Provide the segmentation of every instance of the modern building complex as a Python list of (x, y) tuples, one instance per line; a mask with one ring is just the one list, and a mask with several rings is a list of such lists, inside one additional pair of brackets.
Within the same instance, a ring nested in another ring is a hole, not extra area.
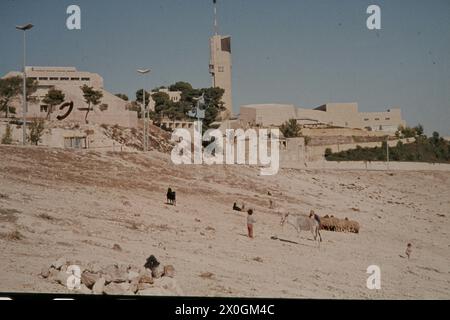
[(222, 114), (222, 119), (228, 119), (232, 114), (233, 107), (232, 104), (232, 86), (231, 73), (232, 69), (231, 58), (231, 36), (223, 36), (218, 34), (216, 8), (216, 1), (214, 1), (214, 34), (210, 39), (210, 54), (209, 71), (212, 77), (212, 86), (224, 89), (224, 93), (222, 99), (222, 101), (226, 110)]
[[(103, 96), (99, 105), (95, 107), (91, 106), (88, 118), (89, 123), (116, 125), (128, 127), (137, 127), (137, 114), (133, 111), (127, 110), (127, 102), (107, 91), (103, 87), (103, 78), (99, 75), (94, 73), (79, 71), (74, 67), (26, 67), (26, 77), (38, 81), (38, 89), (28, 101), (28, 105), (27, 118), (46, 118), (50, 106), (46, 105), (43, 100), (49, 89), (54, 88), (62, 91), (65, 96), (65, 101), (60, 105), (56, 106), (50, 116), (50, 120), (84, 122), (88, 105), (85, 101), (81, 87), (87, 85), (102, 92)], [(22, 97), (18, 97), (12, 104), (16, 109), (20, 113), (22, 107), (21, 102)], [(21, 72), (10, 72), (4, 76), (4, 78), (15, 76), (22, 76)]]
[(328, 103), (313, 109), (309, 109), (299, 108), (289, 104), (254, 104), (241, 106), (239, 119), (242, 124), (250, 126), (273, 127), (281, 126), (285, 122), (290, 119), (294, 119), (301, 125), (308, 127), (322, 127), (327, 126), (364, 129), (371, 131), (378, 131), (395, 132), (400, 125), (405, 126), (406, 124), (401, 115), (401, 110), (398, 108), (393, 108), (383, 112), (358, 112), (358, 103)]

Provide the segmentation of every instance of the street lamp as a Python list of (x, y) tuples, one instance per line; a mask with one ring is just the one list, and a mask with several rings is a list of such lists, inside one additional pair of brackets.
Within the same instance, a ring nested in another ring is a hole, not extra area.
[(23, 139), (22, 144), (25, 145), (26, 143), (26, 115), (27, 111), (26, 92), (26, 70), (25, 72), (26, 64), (26, 37), (25, 35), (27, 30), (30, 30), (33, 26), (33, 25), (29, 23), (30, 24), (16, 26), (16, 29), (23, 31), (23, 106), (22, 110), (23, 114)]
[[(143, 151), (146, 152), (147, 150), (148, 143), (147, 140), (147, 109), (145, 103), (145, 90), (143, 87), (142, 91), (143, 95), (142, 100), (143, 98), (143, 108), (144, 112), (143, 125)], [(137, 69), (137, 72), (143, 75), (144, 75), (150, 72), (150, 69)]]

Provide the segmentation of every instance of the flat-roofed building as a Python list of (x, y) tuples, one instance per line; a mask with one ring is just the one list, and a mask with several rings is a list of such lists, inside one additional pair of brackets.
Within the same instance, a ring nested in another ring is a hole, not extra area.
[[(46, 118), (50, 106), (46, 105), (43, 100), (50, 89), (54, 88), (62, 91), (65, 96), (65, 100), (63, 104), (56, 106), (50, 116), (50, 120), (61, 121), (84, 122), (86, 112), (88, 105), (84, 99), (81, 87), (86, 85), (102, 92), (103, 94), (100, 105), (91, 108), (88, 118), (89, 123), (116, 125), (128, 127), (137, 127), (137, 113), (127, 109), (128, 102), (105, 90), (103, 86), (103, 79), (99, 74), (83, 71), (79, 71), (74, 67), (26, 67), (26, 77), (36, 80), (38, 84), (37, 90), (27, 102), (28, 107), (27, 118)], [(15, 108), (20, 115), (22, 106), (22, 97), (20, 96), (11, 103)], [(71, 111), (63, 120), (60, 116), (67, 113), (69, 109), (68, 105), (62, 110), (59, 109), (66, 103), (72, 103), (73, 106)], [(12, 72), (7, 73), (3, 78), (7, 78), (13, 76), (22, 76), (22, 72)]]
[(241, 106), (239, 119), (245, 124), (252, 126), (260, 126), (264, 127), (279, 126), (290, 119), (295, 119), (301, 125), (308, 127), (317, 127), (330, 126), (352, 128), (366, 129), (370, 131), (378, 131), (395, 132), (400, 125), (405, 126), (406, 122), (401, 118), (401, 110), (397, 108), (390, 109), (384, 112), (358, 112), (358, 103), (328, 103), (312, 109), (299, 108), (289, 104), (259, 104), (245, 105)]
[(243, 122), (251, 126), (259, 126), (266, 127), (279, 126), (287, 120), (292, 118), (297, 119), (296, 108), (294, 105), (288, 104), (251, 104), (241, 106), (239, 119)]

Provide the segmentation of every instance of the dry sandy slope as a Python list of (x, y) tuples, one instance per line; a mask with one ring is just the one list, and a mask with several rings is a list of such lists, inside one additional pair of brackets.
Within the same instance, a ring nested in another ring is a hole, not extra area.
[[(41, 268), (61, 256), (79, 260), (142, 265), (150, 254), (155, 254), (163, 264), (173, 264), (177, 272), (177, 280), (186, 295), (211, 296), (299, 297), (330, 298), (450, 298), (450, 172), (405, 172), (327, 171), (281, 170), (277, 176), (260, 177), (256, 168), (233, 166), (174, 166), (164, 154), (103, 153), (0, 146), (0, 291), (65, 292), (63, 287), (38, 277)], [(324, 241), (318, 249), (308, 233), (302, 233), (299, 239), (293, 228), (286, 226), (282, 229), (276, 212), (268, 209), (269, 190), (277, 205), (304, 213), (313, 208), (321, 215), (330, 214), (360, 221), (361, 234), (323, 232)], [(256, 208), (256, 237), (253, 241), (246, 237), (245, 214), (230, 210), (233, 202), (239, 199)], [(366, 268), (372, 264), (380, 265), (382, 274), (382, 289), (374, 292), (366, 288)], [(178, 206), (165, 205), (165, 193), (169, 185), (177, 190)], [(409, 261), (402, 258), (407, 242), (413, 242), (413, 258)], [(269, 239), (273, 235), (300, 242), (298, 245)], [(7, 239), (6, 235), (15, 230), (23, 236), (22, 240)], [(202, 272), (211, 272), (215, 275), (210, 279), (199, 277)], [(116, 242), (123, 248), (121, 252), (111, 249)]]

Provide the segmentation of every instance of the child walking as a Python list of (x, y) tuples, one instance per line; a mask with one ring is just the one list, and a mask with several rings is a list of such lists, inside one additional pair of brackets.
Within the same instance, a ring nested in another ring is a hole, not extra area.
[(253, 226), (256, 221), (254, 217), (253, 216), (253, 211), (254, 210), (250, 209), (246, 212), (248, 213), (247, 218), (248, 238), (254, 238), (253, 231)]

